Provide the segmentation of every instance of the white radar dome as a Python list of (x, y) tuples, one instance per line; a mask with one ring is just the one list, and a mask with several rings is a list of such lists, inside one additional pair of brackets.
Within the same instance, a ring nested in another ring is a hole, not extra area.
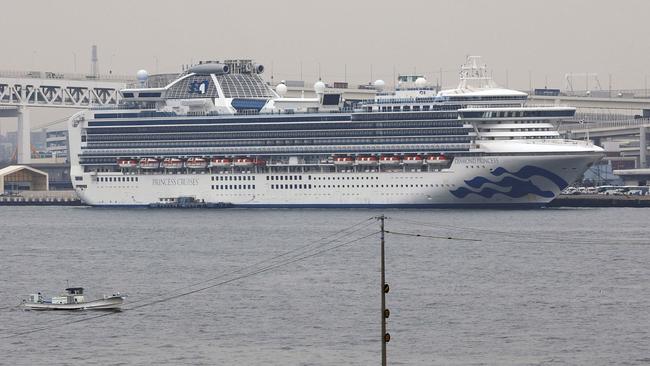
[(281, 83), (277, 85), (275, 89), (278, 95), (282, 97), (283, 97), (286, 95), (288, 88), (287, 90), (287, 86), (283, 83)]
[(422, 88), (425, 87), (427, 83), (426, 79), (422, 77), (418, 77), (415, 82), (415, 86), (418, 88)]
[(319, 80), (315, 83), (314, 84), (314, 91), (318, 94), (323, 94), (325, 90), (326, 86), (325, 83)]
[(376, 90), (380, 91), (384, 91), (383, 90), (385, 86), (385, 81), (380, 79), (377, 79), (373, 84)]
[(136, 76), (138, 81), (143, 82), (145, 82), (148, 78), (148, 73), (146, 70), (142, 69), (138, 71), (137, 70)]

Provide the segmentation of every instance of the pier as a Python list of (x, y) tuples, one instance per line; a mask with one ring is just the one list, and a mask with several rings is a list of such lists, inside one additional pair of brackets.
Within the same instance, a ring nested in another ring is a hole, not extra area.
[(612, 195), (590, 194), (588, 195), (561, 195), (546, 205), (549, 207), (630, 207), (650, 207), (650, 196), (622, 195)]
[(80, 206), (84, 205), (80, 199), (74, 191), (23, 191), (18, 194), (0, 195), (0, 206)]

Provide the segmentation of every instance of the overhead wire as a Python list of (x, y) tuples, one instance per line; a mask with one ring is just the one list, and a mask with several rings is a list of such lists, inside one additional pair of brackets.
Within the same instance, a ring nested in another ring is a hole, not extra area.
[[(356, 223), (327, 236), (321, 238), (311, 243), (303, 245), (283, 253), (274, 256), (270, 258), (264, 259), (249, 265), (245, 266), (233, 271), (220, 274), (214, 277), (210, 278), (167, 291), (166, 294), (173, 292), (184, 290), (188, 288), (200, 285), (223, 278), (227, 276), (236, 274), (268, 262), (274, 261), (281, 258), (306, 249), (319, 243), (325, 240), (332, 239), (322, 244), (323, 246), (339, 240), (344, 237), (355, 233), (365, 228), (363, 226), (349, 232), (348, 231), (356, 227), (369, 222), (369, 221), (374, 219), (372, 217)], [(148, 299), (140, 299), (142, 300), (130, 301), (130, 304), (137, 304)], [(165, 294), (158, 294), (154, 297), (160, 296), (164, 296)], [(336, 237), (342, 234), (344, 234), (340, 237)]]
[[(500, 242), (509, 242), (508, 239), (517, 240), (511, 243), (535, 243), (552, 244), (565, 243), (569, 242), (573, 244), (598, 245), (612, 245), (612, 242), (604, 242), (591, 239), (587, 239), (583, 237), (571, 237), (566, 236), (560, 237), (556, 235), (539, 233), (535, 233), (535, 238), (531, 237), (531, 233), (512, 232), (499, 230), (464, 227), (437, 223), (421, 222), (416, 220), (395, 218), (395, 220), (420, 226), (431, 227), (438, 229), (450, 229), (458, 231), (468, 232), (483, 235), (488, 234), (499, 235)], [(646, 239), (618, 239), (615, 244), (640, 245), (648, 245), (650, 242)]]
[(385, 233), (389, 234), (405, 236), (418, 237), (449, 240), (468, 241), (481, 241), (481, 239), (465, 238), (461, 238), (449, 236), (435, 236), (424, 234), (410, 233), (400, 232), (385, 230)]
[[(247, 278), (263, 273), (300, 261), (317, 256), (324, 253), (362, 240), (378, 234), (380, 231), (374, 231), (370, 233), (329, 247), (326, 246), (341, 239), (332, 240), (310, 250), (295, 255), (284, 260), (273, 263), (261, 268), (256, 269), (228, 279), (199, 288), (187, 291), (151, 301), (122, 310), (125, 311), (131, 311), (186, 296), (212, 288)], [(60, 326), (79, 323), (117, 314), (121, 312), (111, 312), (71, 321), (67, 320), (63, 323), (53, 324), (44, 327), (34, 328), (19, 332), (14, 332), (4, 336), (0, 336), (0, 339), (4, 339), (49, 330)], [(339, 231), (334, 235), (337, 235), (370, 220), (368, 219)], [(295, 250), (273, 257), (278, 258), (284, 256), (297, 250)], [(310, 244), (300, 247), (303, 248), (311, 246), (314, 244)], [(309, 252), (320, 248), (323, 248), (311, 253)], [(246, 267), (251, 268), (255, 265), (251, 265)], [(219, 278), (224, 278), (224, 274)], [(353, 231), (356, 232), (361, 229)], [(234, 274), (235, 272), (229, 273)]]

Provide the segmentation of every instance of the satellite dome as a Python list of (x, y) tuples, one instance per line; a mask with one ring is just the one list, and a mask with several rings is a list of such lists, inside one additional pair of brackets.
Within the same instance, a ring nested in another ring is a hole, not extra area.
[(278, 95), (282, 97), (283, 97), (286, 95), (288, 88), (287, 90), (287, 86), (283, 83), (281, 83), (277, 85), (275, 89)]
[(318, 94), (323, 94), (325, 90), (326, 86), (325, 83), (319, 80), (315, 83), (314, 84), (314, 91)]
[(142, 69), (138, 71), (137, 70), (136, 76), (138, 81), (143, 82), (147, 81), (148, 77), (148, 73), (146, 70)]
[(415, 81), (415, 85), (417, 88), (421, 88), (425, 87), (427, 82), (425, 78), (423, 77), (418, 77)]
[(385, 85), (385, 84), (384, 80), (378, 79), (373, 84), (376, 90), (381, 91), (384, 89)]

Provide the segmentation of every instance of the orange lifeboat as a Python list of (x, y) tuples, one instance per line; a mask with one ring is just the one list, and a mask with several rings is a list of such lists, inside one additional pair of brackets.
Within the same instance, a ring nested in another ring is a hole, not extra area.
[(179, 169), (183, 167), (183, 162), (181, 159), (175, 158), (165, 158), (162, 163), (162, 167), (166, 169)]
[(359, 165), (376, 165), (377, 163), (377, 158), (374, 156), (361, 156), (356, 158), (356, 160)]
[(186, 162), (186, 167), (189, 169), (205, 169), (207, 166), (207, 160), (203, 158), (197, 157), (190, 157)]
[(122, 168), (136, 168), (138, 163), (137, 164), (137, 160), (131, 159), (118, 159), (117, 162), (119, 167)]
[(431, 155), (426, 158), (426, 163), (432, 165), (445, 165), (448, 163), (448, 159), (443, 155)]
[(144, 159), (140, 159), (139, 164), (141, 169), (158, 169), (160, 165), (160, 163), (157, 159), (151, 158), (142, 158)]
[(234, 165), (238, 167), (251, 167), (255, 164), (253, 160), (254, 159), (243, 157), (245, 158), (236, 158), (234, 161)]
[(400, 159), (399, 157), (390, 155), (391, 156), (382, 156), (380, 159), (380, 164), (385, 165), (396, 165), (400, 163)]
[(211, 159), (210, 166), (215, 167), (229, 167), (231, 164), (231, 159), (216, 157)]
[(410, 156), (405, 156), (403, 160), (404, 163), (410, 165), (419, 165), (423, 164), (423, 159), (421, 156), (415, 155), (408, 155)]
[(347, 156), (341, 156), (339, 157), (334, 157), (334, 164), (336, 165), (345, 166), (349, 166), (354, 164), (354, 158)]

